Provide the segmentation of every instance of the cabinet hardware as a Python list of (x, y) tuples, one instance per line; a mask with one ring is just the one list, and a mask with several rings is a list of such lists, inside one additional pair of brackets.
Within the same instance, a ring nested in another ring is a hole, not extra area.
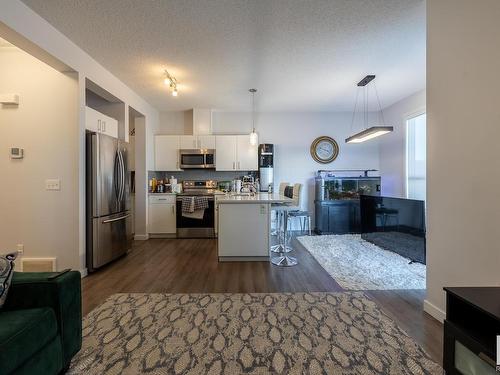
[(174, 205), (171, 206), (172, 214), (176, 213), (174, 211)]
[(106, 122), (104, 121), (102, 121), (103, 128), (103, 132), (107, 131), (106, 130)]
[(233, 171), (235, 168), (235, 162), (233, 160)]
[(101, 130), (101, 120), (98, 120), (98, 132), (102, 131)]

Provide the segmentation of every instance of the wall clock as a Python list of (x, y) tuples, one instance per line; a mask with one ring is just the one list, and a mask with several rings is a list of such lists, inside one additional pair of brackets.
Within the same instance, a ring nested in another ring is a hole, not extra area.
[(322, 136), (315, 139), (312, 143), (310, 149), (310, 153), (314, 160), (320, 163), (325, 164), (333, 162), (337, 157), (339, 153), (339, 147), (337, 143), (333, 138), (326, 136)]

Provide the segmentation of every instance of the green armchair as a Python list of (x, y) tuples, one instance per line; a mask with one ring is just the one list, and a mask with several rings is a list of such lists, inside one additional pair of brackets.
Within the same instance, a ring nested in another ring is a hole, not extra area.
[(63, 372), (69, 367), (72, 357), (80, 350), (82, 341), (81, 277), (79, 272), (75, 271), (61, 273), (14, 273), (12, 281), (5, 304), (0, 311), (0, 375), (15, 374), (57, 374)]

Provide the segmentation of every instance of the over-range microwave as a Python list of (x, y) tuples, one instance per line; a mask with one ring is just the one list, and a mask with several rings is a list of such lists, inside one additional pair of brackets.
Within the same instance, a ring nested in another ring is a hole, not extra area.
[(215, 149), (180, 149), (180, 169), (215, 169)]

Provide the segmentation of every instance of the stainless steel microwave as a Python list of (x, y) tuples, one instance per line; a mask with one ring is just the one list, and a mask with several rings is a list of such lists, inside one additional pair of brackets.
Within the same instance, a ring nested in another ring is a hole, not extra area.
[(215, 149), (180, 149), (180, 169), (215, 169)]

